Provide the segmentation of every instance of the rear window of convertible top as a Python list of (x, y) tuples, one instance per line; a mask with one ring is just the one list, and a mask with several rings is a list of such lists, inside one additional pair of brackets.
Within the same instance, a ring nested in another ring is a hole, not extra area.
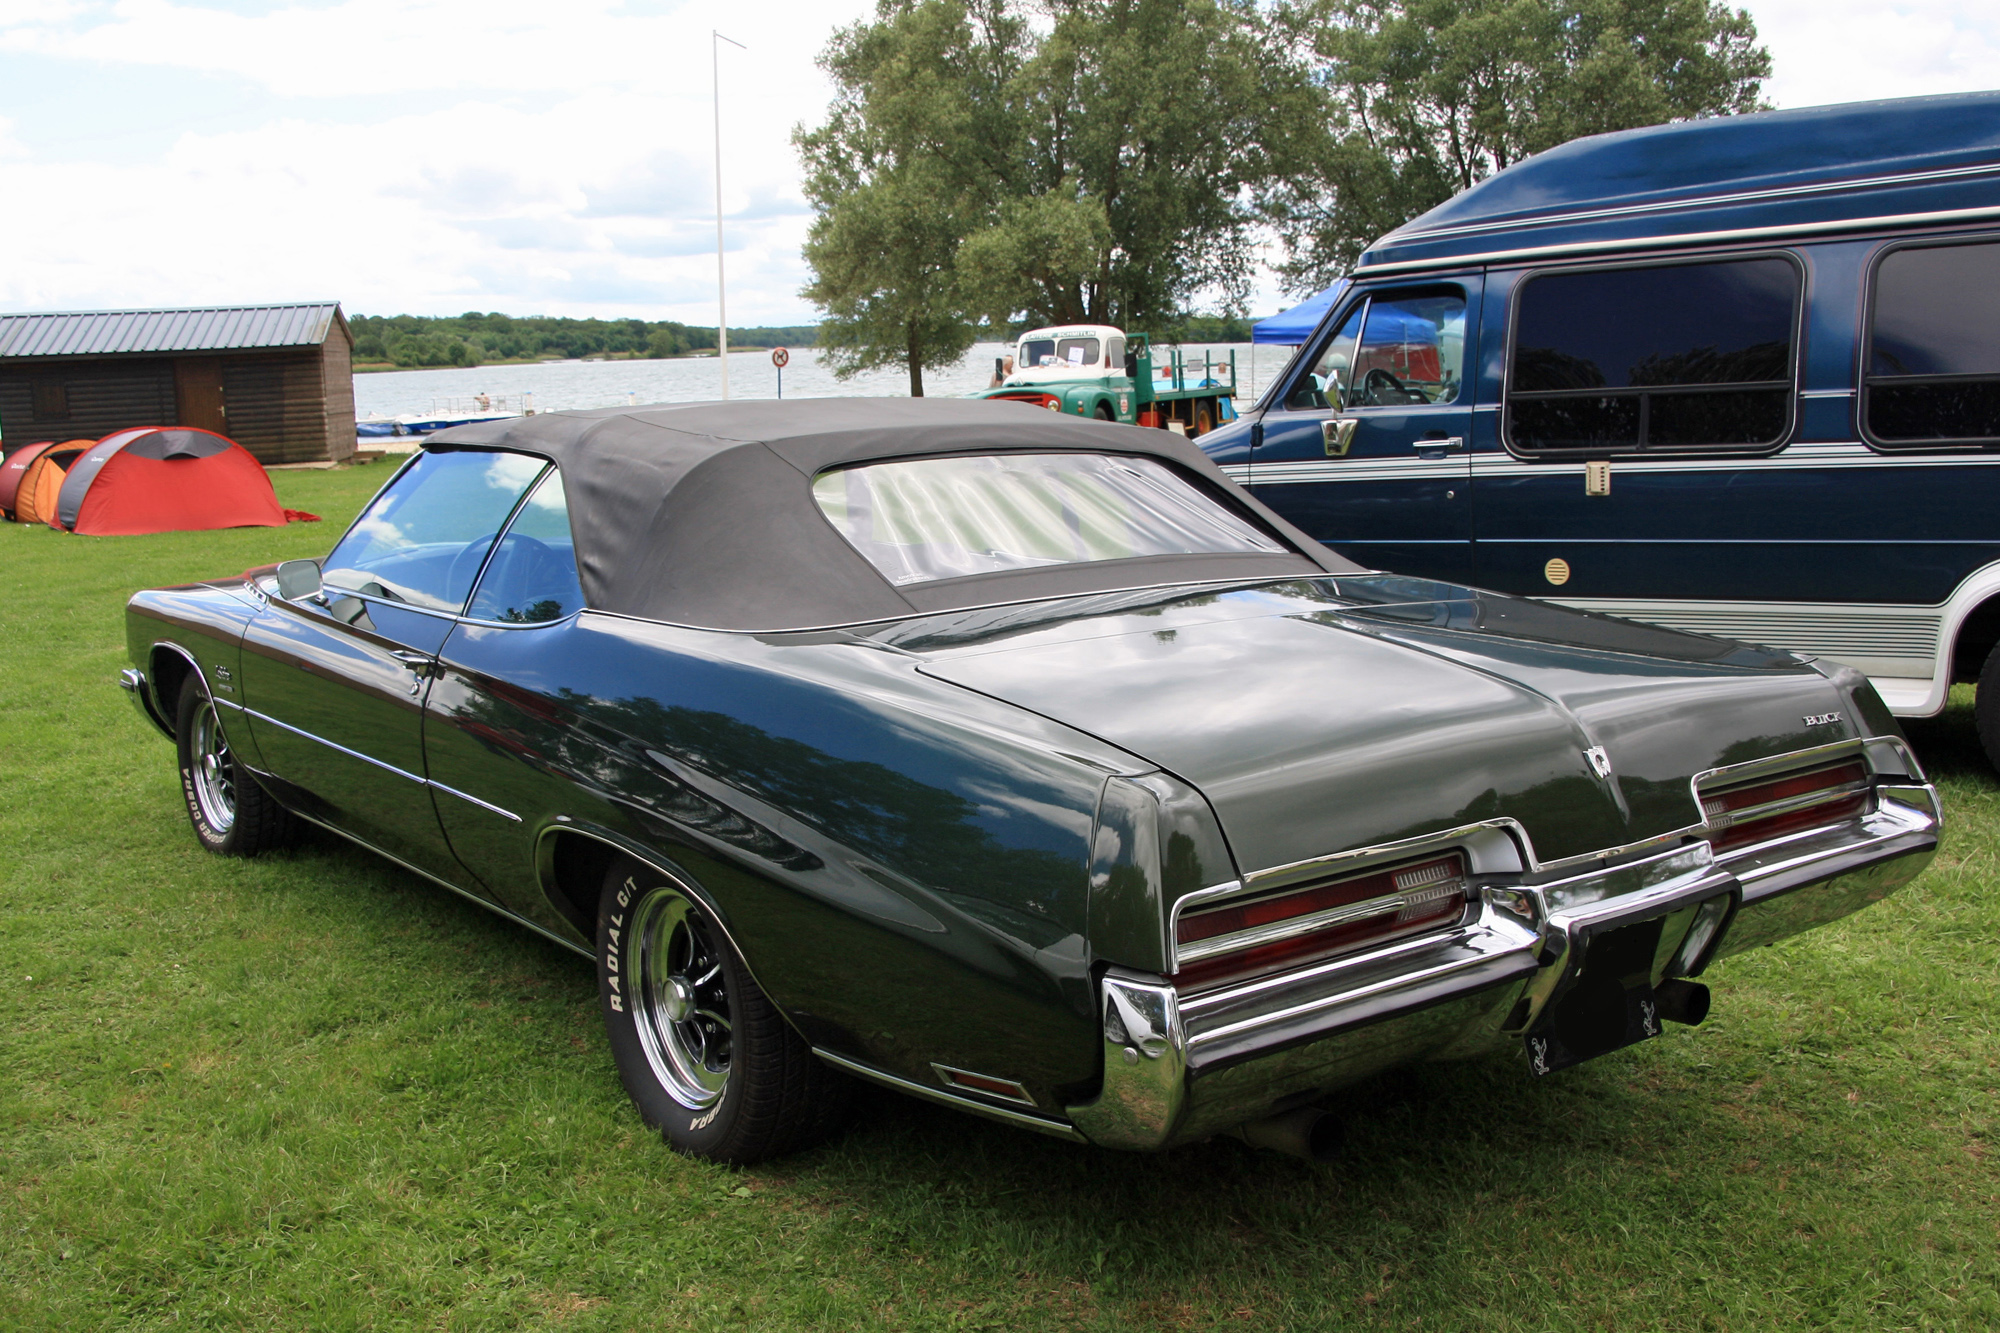
[(956, 456), (855, 466), (822, 474), (813, 482), (814, 499), (837, 530), (893, 584), (900, 585), (1042, 566), (1179, 554), (1282, 554), (1286, 549), (1155, 460), (1085, 453)]

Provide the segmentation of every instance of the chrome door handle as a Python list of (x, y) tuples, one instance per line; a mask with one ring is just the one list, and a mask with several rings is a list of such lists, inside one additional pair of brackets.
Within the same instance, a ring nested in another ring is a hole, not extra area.
[(420, 676), (435, 674), (435, 660), (432, 655), (411, 650), (391, 650), (391, 655), (406, 667)]
[(1451, 436), (1449, 437), (1433, 437), (1417, 439), (1412, 444), (1417, 451), (1462, 449), (1464, 445), (1463, 437)]

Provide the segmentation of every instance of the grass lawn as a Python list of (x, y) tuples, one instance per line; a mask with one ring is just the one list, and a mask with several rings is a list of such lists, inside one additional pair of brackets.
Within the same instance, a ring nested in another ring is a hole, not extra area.
[(128, 592), (324, 550), (388, 470), (277, 473), (280, 501), (329, 520), (285, 529), (100, 539), (0, 526), (0, 1328), (1167, 1329), (1883, 1329), (2000, 1327), (1999, 785), (1973, 743), (1967, 704), (1910, 730), (1948, 799), (1949, 847), (1916, 885), (1847, 922), (1718, 967), (1710, 1022), (1537, 1082), (1513, 1059), (1404, 1071), (1356, 1089), (1348, 1159), (1323, 1169), (1223, 1140), (1153, 1157), (1062, 1144), (884, 1093), (867, 1096), (855, 1130), (824, 1149), (738, 1173), (674, 1156), (645, 1130), (622, 1094), (601, 1035), (590, 966), (441, 890), (326, 838), (284, 857), (234, 862), (201, 853), (180, 810), (170, 750), (116, 688)]

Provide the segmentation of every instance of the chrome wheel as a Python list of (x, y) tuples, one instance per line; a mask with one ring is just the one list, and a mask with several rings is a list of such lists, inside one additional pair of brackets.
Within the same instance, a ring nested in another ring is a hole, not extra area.
[(730, 1075), (733, 1052), (732, 1013), (715, 932), (698, 906), (676, 888), (658, 887), (647, 893), (633, 912), (628, 944), (632, 960), (634, 1020), (639, 1042), (656, 1078), (678, 1104), (690, 1110), (706, 1109), (721, 1099)]
[(190, 742), (190, 754), (194, 793), (202, 818), (218, 836), (227, 834), (235, 822), (237, 811), (236, 775), (233, 758), (212, 703), (204, 699), (196, 715)]

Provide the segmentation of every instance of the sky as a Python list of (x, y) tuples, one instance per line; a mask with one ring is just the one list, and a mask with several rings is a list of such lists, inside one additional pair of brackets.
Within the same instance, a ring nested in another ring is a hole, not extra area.
[[(350, 313), (443, 315), (475, 310), (716, 322), (712, 29), (747, 47), (720, 46), (723, 193), (731, 326), (812, 322), (799, 248), (810, 221), (790, 132), (822, 119), (832, 91), (814, 60), (836, 30), (873, 12), (872, 0), (763, 0), (758, 6), (628, 0), (0, 0), (0, 311), (341, 300)], [(2000, 4), (1990, 0), (1753, 0), (1747, 5), (1776, 64), (1764, 95), (1781, 107), (2000, 87)], [(1253, 300), (1254, 314), (1283, 304), (1268, 279)]]

